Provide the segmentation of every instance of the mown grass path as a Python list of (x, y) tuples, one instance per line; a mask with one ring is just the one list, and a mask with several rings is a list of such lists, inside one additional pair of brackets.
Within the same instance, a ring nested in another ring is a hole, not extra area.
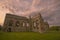
[(53, 32), (45, 33), (41, 33), (29, 32), (0, 32), (0, 40), (60, 40), (60, 32)]

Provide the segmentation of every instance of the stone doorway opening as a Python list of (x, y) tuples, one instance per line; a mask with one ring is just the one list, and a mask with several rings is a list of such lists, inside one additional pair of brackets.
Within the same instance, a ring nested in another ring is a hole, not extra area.
[(9, 29), (6, 31), (11, 32), (11, 28), (7, 28)]

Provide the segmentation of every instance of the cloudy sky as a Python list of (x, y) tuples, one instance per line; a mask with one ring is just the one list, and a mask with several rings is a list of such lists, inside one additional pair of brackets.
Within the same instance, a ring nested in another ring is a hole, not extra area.
[(0, 0), (0, 24), (3, 24), (4, 22), (5, 17), (6, 13), (12, 13), (10, 14), (21, 15), (19, 16), (23, 15), (21, 16), (27, 16), (33, 12), (40, 12), (42, 15), (44, 20), (47, 21), (49, 21), (47, 22), (51, 25), (60, 25), (60, 0)]

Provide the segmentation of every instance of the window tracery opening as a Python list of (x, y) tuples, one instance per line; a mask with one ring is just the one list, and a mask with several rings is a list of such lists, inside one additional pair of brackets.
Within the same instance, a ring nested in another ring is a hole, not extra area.
[(18, 21), (16, 21), (16, 27), (19, 27), (20, 26), (20, 22)]
[(13, 26), (13, 21), (11, 20), (9, 20), (9, 22), (8, 26)]

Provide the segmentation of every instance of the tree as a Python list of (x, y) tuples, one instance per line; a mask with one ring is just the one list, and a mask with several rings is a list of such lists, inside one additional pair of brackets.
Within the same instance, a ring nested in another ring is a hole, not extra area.
[(55, 31), (59, 31), (60, 30), (60, 26), (52, 26), (50, 29), (50, 30)]
[(2, 27), (0, 24), (0, 29), (1, 31)]

